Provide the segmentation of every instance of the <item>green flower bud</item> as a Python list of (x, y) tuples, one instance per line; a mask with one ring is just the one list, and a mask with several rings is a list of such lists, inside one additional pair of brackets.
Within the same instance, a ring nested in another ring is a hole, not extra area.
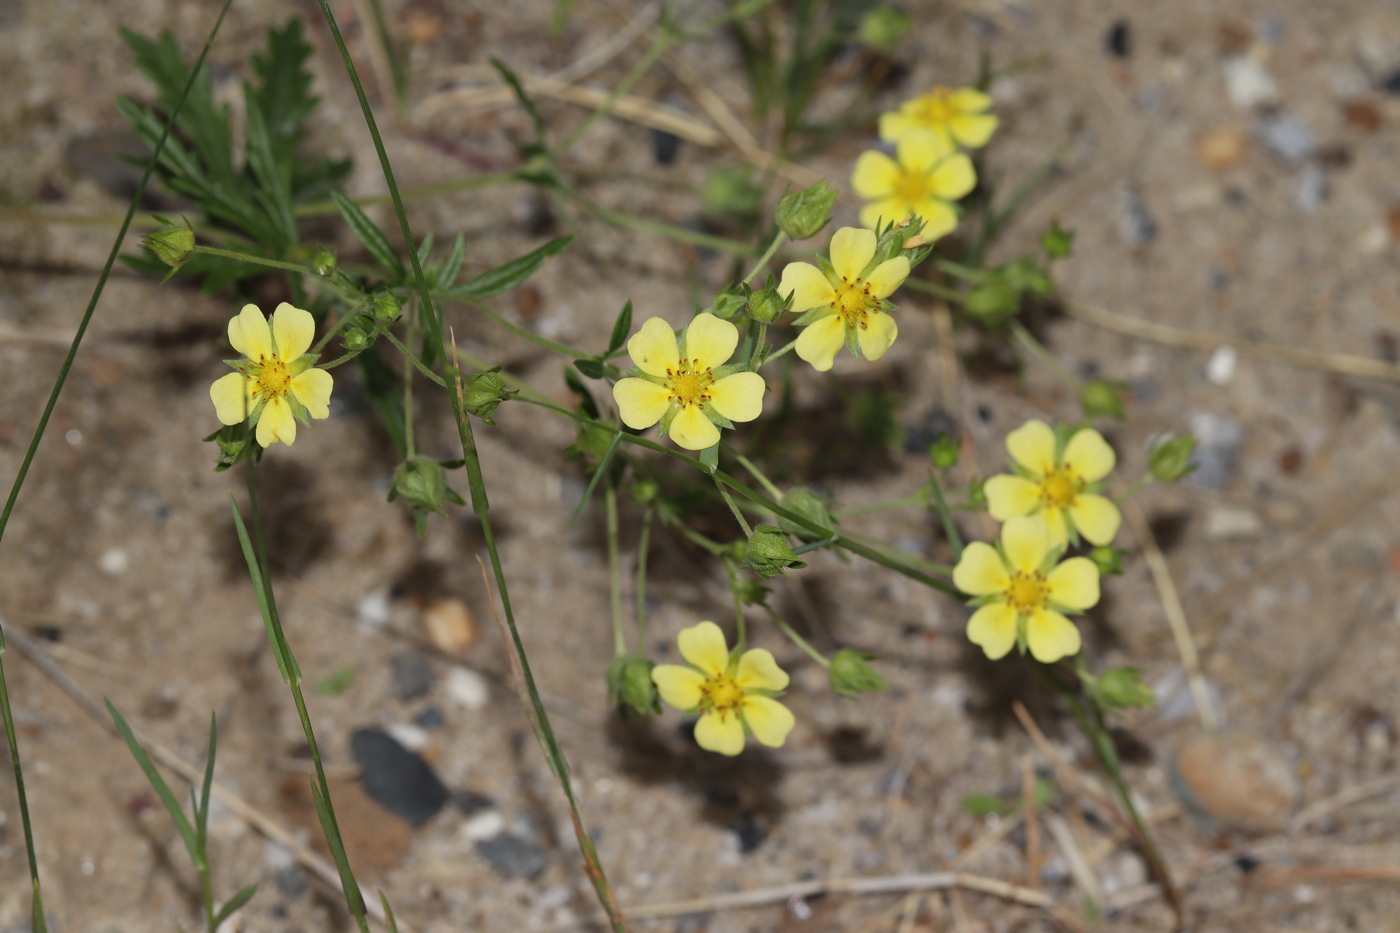
[(713, 312), (715, 316), (728, 321), (732, 321), (748, 310), (748, 295), (738, 286), (730, 286), (716, 295), (713, 305)]
[(739, 599), (745, 605), (763, 605), (771, 589), (759, 581), (750, 578), (741, 581), (737, 589)]
[(1004, 264), (993, 272), (994, 276), (1009, 288), (1023, 296), (1028, 293), (1041, 297), (1048, 297), (1054, 293), (1054, 287), (1049, 277), (1032, 257), (1022, 257)]
[(869, 668), (868, 662), (876, 659), (874, 655), (843, 649), (835, 654), (828, 669), (828, 679), (833, 692), (844, 697), (852, 697), (863, 692), (879, 692), (887, 689), (887, 681)]
[(364, 330), (357, 326), (352, 325), (345, 328), (342, 332), (342, 344), (346, 349), (354, 351), (362, 350), (369, 345), (369, 340)]
[(492, 415), (499, 404), (516, 396), (520, 390), (508, 388), (499, 375), (500, 365), (477, 373), (463, 382), (462, 407), (468, 412), (479, 417), (486, 424), (494, 428), (495, 424)]
[(215, 442), (219, 449), (219, 455), (216, 461), (215, 472), (223, 472), (242, 460), (256, 461), (260, 459), (262, 449), (260, 445), (250, 444), (251, 434), (245, 423), (225, 427), (202, 439), (207, 442)]
[(913, 20), (891, 7), (879, 6), (868, 11), (861, 20), (857, 35), (860, 43), (877, 52), (888, 53), (907, 34)]
[(780, 199), (776, 214), (777, 223), (782, 231), (793, 240), (803, 240), (815, 236), (829, 222), (829, 212), (835, 201), (837, 192), (824, 179), (801, 191), (785, 195)]
[(1065, 258), (1071, 255), (1073, 247), (1075, 232), (1061, 228), (1057, 220), (1053, 220), (1049, 229), (1042, 237), (1041, 245), (1047, 255), (1053, 259)]
[(1110, 668), (1088, 686), (1090, 691), (1102, 708), (1109, 709), (1124, 709), (1142, 707), (1149, 707), (1155, 705), (1155, 696), (1151, 688), (1143, 682), (1141, 673), (1138, 669), (1126, 667)]
[(1098, 568), (1101, 576), (1119, 575), (1123, 574), (1123, 564), (1126, 550), (1107, 546), (1097, 546), (1089, 552), (1088, 557)]
[(788, 308), (788, 303), (778, 291), (774, 279), (770, 274), (767, 286), (751, 293), (748, 298), (747, 305), (748, 312), (755, 321), (766, 324), (774, 323)]
[(970, 316), (985, 326), (996, 326), (1015, 315), (1020, 307), (1020, 296), (1016, 291), (1000, 281), (994, 279), (973, 287), (967, 294), (965, 301), (965, 309)]
[[(654, 481), (649, 479), (637, 479), (629, 488), (635, 502), (644, 505), (655, 501), (659, 492), (658, 484)], [(607, 447), (603, 447), (604, 453)]]
[(1118, 389), (1113, 383), (1103, 379), (1095, 379), (1082, 387), (1080, 391), (1080, 403), (1087, 418), (1101, 417), (1124, 418), (1126, 411), (1120, 397)]
[(949, 433), (942, 433), (928, 448), (930, 458), (934, 466), (941, 469), (948, 469), (955, 465), (959, 458), (961, 450), (961, 443)]
[(784, 508), (799, 515), (826, 530), (822, 533), (818, 533), (785, 518), (780, 519), (779, 524), (783, 531), (805, 540), (817, 540), (831, 536), (836, 523), (828, 510), (827, 501), (810, 490), (798, 487), (783, 496), (781, 504)]
[(606, 678), (609, 699), (626, 716), (630, 710), (642, 716), (661, 711), (657, 690), (651, 676), (655, 664), (649, 660), (630, 656), (622, 656), (614, 659), (607, 669)]
[(1176, 482), (1190, 474), (1198, 465), (1191, 462), (1196, 440), (1192, 435), (1173, 436), (1168, 433), (1154, 438), (1149, 449), (1149, 470), (1155, 478), (1164, 482)]
[(334, 272), (337, 266), (337, 258), (335, 253), (322, 245), (318, 244), (312, 258), (311, 264), (318, 274), (322, 276), (327, 276)]
[(397, 467), (389, 496), (389, 502), (401, 497), (414, 509), (445, 514), (445, 504), (447, 493), (444, 467), (434, 459), (424, 456), (417, 456), (406, 460)]
[(786, 534), (778, 527), (767, 525), (757, 525), (743, 550), (744, 563), (765, 579), (786, 573), (786, 568), (802, 569), (806, 567), (806, 563), (798, 559), (789, 546)]
[(182, 226), (169, 225), (151, 234), (141, 237), (141, 244), (155, 254), (160, 260), (174, 269), (178, 269), (185, 264), (193, 253), (196, 244), (194, 232), (188, 225)]
[(402, 311), (402, 304), (393, 294), (384, 294), (373, 299), (373, 314), (376, 320), (383, 323), (391, 323), (398, 319)]

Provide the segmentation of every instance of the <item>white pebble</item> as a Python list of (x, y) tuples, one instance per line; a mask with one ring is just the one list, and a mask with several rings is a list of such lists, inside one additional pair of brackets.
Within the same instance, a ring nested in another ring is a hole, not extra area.
[(1227, 94), (1233, 104), (1241, 110), (1250, 110), (1276, 104), (1280, 98), (1276, 82), (1264, 67), (1252, 58), (1236, 56), (1226, 59), (1223, 65)]
[(490, 810), (471, 817), (461, 827), (460, 834), (465, 841), (476, 842), (495, 837), (505, 830), (507, 825), (505, 819), (498, 811)]
[(427, 730), (412, 724), (402, 723), (389, 726), (386, 731), (403, 746), (412, 752), (422, 752), (431, 743), (431, 738)]
[(129, 569), (129, 560), (126, 552), (120, 548), (111, 548), (103, 553), (99, 560), (99, 567), (102, 572), (111, 576), (121, 576)]
[(1238, 354), (1233, 346), (1226, 345), (1217, 348), (1212, 354), (1207, 364), (1206, 373), (1208, 380), (1215, 385), (1226, 385), (1233, 377), (1238, 359)]
[(357, 607), (356, 616), (359, 624), (367, 628), (385, 628), (391, 620), (390, 595), (388, 589), (381, 589), (373, 592), (363, 598)]
[(450, 671), (444, 684), (447, 696), (469, 710), (475, 710), (483, 708), (489, 700), (490, 693), (488, 683), (479, 673), (463, 668), (457, 667)]

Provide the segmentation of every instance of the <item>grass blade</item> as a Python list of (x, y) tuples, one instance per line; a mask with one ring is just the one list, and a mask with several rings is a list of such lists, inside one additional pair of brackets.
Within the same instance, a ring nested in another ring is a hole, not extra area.
[(256, 893), (258, 885), (250, 884), (241, 889), (222, 906), (215, 915), (213, 922), (213, 931), (217, 931), (218, 927), (236, 911), (247, 903)]
[(161, 799), (175, 824), (195, 865), (202, 867), (204, 863), (203, 856), (195, 830), (184, 813), (171, 789), (156, 769), (154, 763), (135, 737), (128, 724), (110, 701), (104, 698), (104, 702), (120, 734), (153, 788)]

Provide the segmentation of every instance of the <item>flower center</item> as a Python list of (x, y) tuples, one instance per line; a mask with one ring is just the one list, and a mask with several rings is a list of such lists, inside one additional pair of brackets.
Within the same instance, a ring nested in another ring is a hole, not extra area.
[(845, 284), (838, 289), (833, 306), (845, 325), (849, 327), (867, 327), (867, 313), (870, 303), (868, 287), (863, 279), (858, 278), (852, 283)]
[(292, 377), (289, 367), (280, 360), (263, 358), (254, 368), (254, 381), (257, 393), (268, 399), (284, 396), (288, 392)]
[(1062, 468), (1046, 474), (1041, 482), (1041, 496), (1048, 504), (1062, 508), (1068, 508), (1082, 490), (1084, 483), (1074, 477)]
[(1045, 604), (1046, 593), (1045, 578), (1038, 572), (1030, 574), (1015, 572), (1006, 591), (1006, 600), (1020, 615)]
[(745, 695), (744, 691), (735, 680), (725, 675), (721, 675), (707, 681), (700, 689), (708, 703), (702, 701), (702, 705), (721, 713), (742, 706)]
[(942, 86), (937, 86), (928, 94), (919, 99), (918, 114), (922, 121), (930, 125), (940, 125), (948, 123), (957, 115), (957, 111), (952, 102), (952, 89)]
[(691, 360), (681, 359), (676, 370), (668, 369), (665, 385), (670, 391), (670, 401), (680, 404), (683, 409), (693, 404), (703, 410), (707, 401), (711, 398), (708, 389), (715, 381), (711, 368), (697, 369)]

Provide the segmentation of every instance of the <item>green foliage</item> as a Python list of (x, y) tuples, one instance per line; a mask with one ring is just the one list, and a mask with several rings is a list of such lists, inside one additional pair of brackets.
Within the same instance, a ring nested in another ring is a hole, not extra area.
[[(1024, 796), (1002, 797), (987, 793), (966, 795), (961, 802), (963, 809), (973, 816), (983, 817), (995, 815), (1006, 816), (1020, 811), (1024, 806)], [(1037, 808), (1044, 808), (1053, 801), (1055, 794), (1054, 784), (1045, 778), (1036, 778), (1033, 788), (1033, 799)]]
[(323, 696), (337, 696), (346, 692), (353, 683), (356, 675), (355, 669), (350, 666), (342, 666), (316, 683), (316, 694)]

